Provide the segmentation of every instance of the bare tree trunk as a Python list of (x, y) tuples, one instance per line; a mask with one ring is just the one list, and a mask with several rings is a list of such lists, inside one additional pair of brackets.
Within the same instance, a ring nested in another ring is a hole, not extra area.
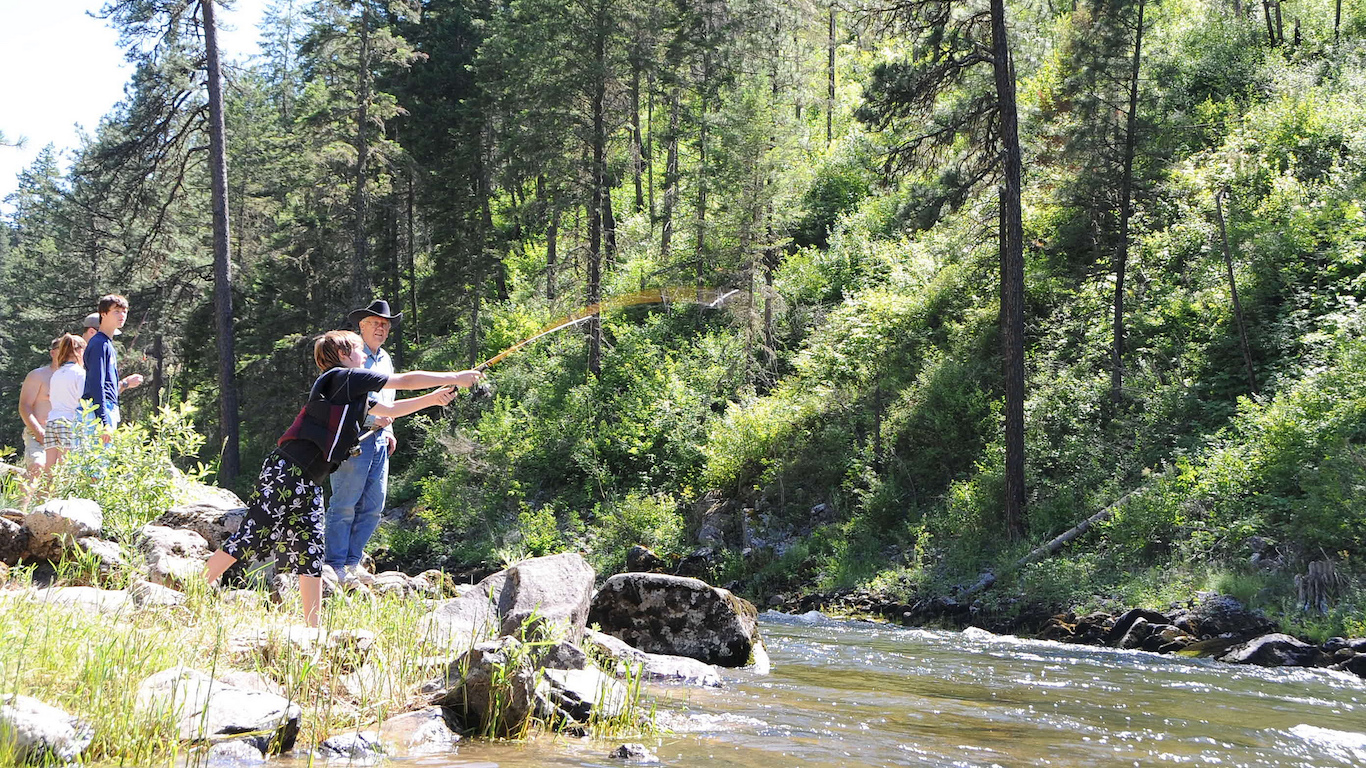
[(1274, 46), (1276, 43), (1276, 38), (1271, 7), (1273, 0), (1263, 0), (1262, 2), (1269, 43)]
[(1007, 36), (1004, 0), (991, 0), (993, 40), (992, 55), (999, 110), (1003, 181), (1000, 193), (1001, 311), (1005, 388), (1005, 497), (1004, 522), (1008, 535), (1019, 538), (1024, 536), (1025, 472), (1024, 407), (1025, 393), (1024, 338), (1024, 275), (1021, 200), (1021, 151), (1019, 143), (1014, 71)]
[(1145, 0), (1138, 0), (1137, 21), (1129, 84), (1129, 98), (1120, 193), (1119, 239), (1115, 261), (1116, 280), (1114, 298), (1113, 339), (1113, 351), (1111, 385), (1111, 400), (1116, 406), (1122, 401), (1123, 369), (1123, 359), (1125, 336), (1124, 313), (1124, 296), (1130, 221), (1132, 213), (1132, 185), (1133, 165), (1136, 148), (1136, 126), (1142, 39), (1144, 30)]
[(836, 77), (835, 67), (836, 61), (836, 10), (833, 2), (828, 9), (827, 68), (826, 142), (827, 148), (833, 141), (833, 113), (835, 105)]
[[(606, 0), (598, 0), (595, 6), (595, 56), (597, 79), (592, 98), (593, 135), (592, 140), (592, 185), (589, 218), (589, 253), (587, 291), (587, 301), (590, 306), (601, 302), (602, 231), (603, 227), (606, 177), (606, 137), (605, 114), (606, 80)], [(600, 316), (595, 315), (589, 322), (588, 370), (595, 378), (601, 371), (602, 330)]]
[(354, 260), (352, 266), (352, 301), (355, 306), (365, 305), (370, 300), (369, 257), (368, 240), (366, 230), (368, 215), (368, 204), (366, 184), (369, 148), (368, 141), (368, 106), (371, 84), (369, 32), (368, 27), (368, 7), (362, 2), (359, 32), (360, 53), (358, 63), (357, 124), (356, 143), (357, 161), (354, 197), (355, 219), (355, 229), (353, 235)]
[(661, 257), (667, 261), (671, 253), (671, 243), (673, 231), (673, 216), (677, 198), (679, 177), (678, 150), (679, 115), (680, 107), (678, 94), (676, 90), (670, 94), (670, 113), (668, 134), (666, 138), (666, 164), (664, 178), (663, 203), (661, 218), (661, 240), (660, 245)]
[(221, 482), (232, 482), (240, 472), (238, 396), (235, 378), (235, 359), (230, 256), (229, 252), (230, 234), (227, 193), (227, 167), (220, 56), (217, 43), (213, 0), (202, 0), (201, 5), (204, 27), (209, 110), (214, 259), (214, 294), (215, 324), (219, 362), (220, 417), (223, 442), (218, 476)]
[(1240, 344), (1249, 383), (1250, 392), (1254, 395), (1258, 392), (1247, 333), (1233, 269), (1231, 249), (1221, 199), (1228, 193), (1225, 189), (1215, 194), (1216, 213), (1222, 241), (1227, 277), (1230, 289), (1232, 303), (1240, 340)]
[(640, 113), (640, 70), (638, 66), (633, 65), (631, 87), (632, 117), (631, 156), (635, 195), (634, 209), (637, 214), (643, 211), (645, 206), (643, 183), (643, 146)]
[(415, 272), (415, 259), (416, 247), (414, 227), (415, 211), (414, 169), (410, 167), (407, 176), (408, 183), (407, 194), (406, 230), (407, 234), (407, 262), (410, 314), (407, 324), (407, 331), (411, 332), (414, 345), (420, 344), (420, 337), (416, 279)]

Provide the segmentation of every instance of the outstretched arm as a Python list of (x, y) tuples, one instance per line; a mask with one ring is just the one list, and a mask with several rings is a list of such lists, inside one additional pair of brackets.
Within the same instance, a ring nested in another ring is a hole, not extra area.
[(449, 403), (455, 396), (455, 388), (451, 386), (446, 386), (422, 396), (398, 400), (392, 404), (376, 403), (370, 407), (369, 413), (378, 416), (394, 418), (408, 415), (431, 406), (443, 406)]
[[(483, 372), (475, 370), (466, 370), (455, 372), (442, 372), (412, 371), (390, 375), (383, 389), (396, 389), (401, 390), (424, 389), (431, 387), (471, 387), (483, 377)], [(378, 411), (372, 408), (371, 412), (383, 415)]]

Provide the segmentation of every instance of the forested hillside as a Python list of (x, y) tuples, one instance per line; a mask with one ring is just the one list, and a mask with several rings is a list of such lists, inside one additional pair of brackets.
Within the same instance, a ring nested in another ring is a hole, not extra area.
[[(1295, 580), (1314, 560), (1332, 563), (1329, 612), (1301, 616), (1305, 631), (1366, 632), (1360, 584), (1366, 572), (1366, 214), (1366, 5), (1349, 1), (1085, 0), (1074, 4), (941, 2), (819, 4), (773, 0), (350, 0), (276, 0), (262, 28), (263, 55), (225, 71), (231, 307), (215, 303), (202, 0), (112, 0), (105, 10), (137, 68), (126, 94), (62, 173), (54, 147), (25, 172), (0, 229), (0, 385), (9, 404), (55, 332), (75, 329), (102, 292), (124, 292), (134, 307), (121, 342), (124, 365), (150, 381), (128, 395), (125, 414), (145, 423), (160, 405), (191, 406), (222, 485), (244, 489), (312, 381), (311, 339), (377, 297), (405, 312), (390, 342), (400, 368), (471, 367), (583, 307), (607, 300), (602, 316), (538, 340), (489, 369), (493, 392), (400, 424), (393, 503), (411, 506), (410, 527), (387, 530), (380, 556), (401, 564), (466, 567), (574, 548), (611, 570), (635, 542), (677, 559), (706, 546), (711, 575), (750, 597), (864, 586), (902, 597), (964, 594), (988, 570), (1000, 578), (979, 607), (1001, 612), (1173, 599), (1215, 587), (1282, 614), (1299, 611)], [(240, 444), (224, 423), (216, 318), (230, 311)], [(1104, 509), (1109, 512), (1054, 556), (1014, 566), (1027, 552)], [(20, 423), (13, 407), (0, 410), (0, 444), (18, 444)], [(632, 303), (637, 292), (664, 286), (670, 301)]]

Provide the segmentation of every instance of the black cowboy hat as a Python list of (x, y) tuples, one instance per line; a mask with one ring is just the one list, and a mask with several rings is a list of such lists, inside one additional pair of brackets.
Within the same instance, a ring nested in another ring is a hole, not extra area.
[(384, 300), (375, 300), (368, 307), (354, 310), (348, 314), (348, 322), (358, 325), (361, 320), (367, 317), (379, 317), (396, 323), (401, 320), (402, 312), (391, 314), (389, 304)]

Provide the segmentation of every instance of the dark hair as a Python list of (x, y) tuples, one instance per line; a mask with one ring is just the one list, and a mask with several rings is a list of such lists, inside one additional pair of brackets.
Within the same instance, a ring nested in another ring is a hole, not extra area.
[(314, 356), (315, 362), (320, 371), (326, 371), (336, 367), (349, 367), (345, 358), (355, 350), (360, 349), (363, 343), (359, 335), (352, 331), (334, 330), (326, 333), (315, 341)]
[(57, 340), (58, 363), (75, 362), (83, 365), (82, 354), (88, 343), (82, 337), (72, 334), (65, 334)]
[(126, 310), (130, 307), (126, 298), (120, 295), (114, 294), (109, 294), (100, 298), (98, 304), (98, 312), (101, 316), (105, 314), (115, 307), (121, 308)]
[(59, 346), (63, 339), (66, 334), (53, 338), (50, 342), (49, 347), (49, 351), (55, 351)]

